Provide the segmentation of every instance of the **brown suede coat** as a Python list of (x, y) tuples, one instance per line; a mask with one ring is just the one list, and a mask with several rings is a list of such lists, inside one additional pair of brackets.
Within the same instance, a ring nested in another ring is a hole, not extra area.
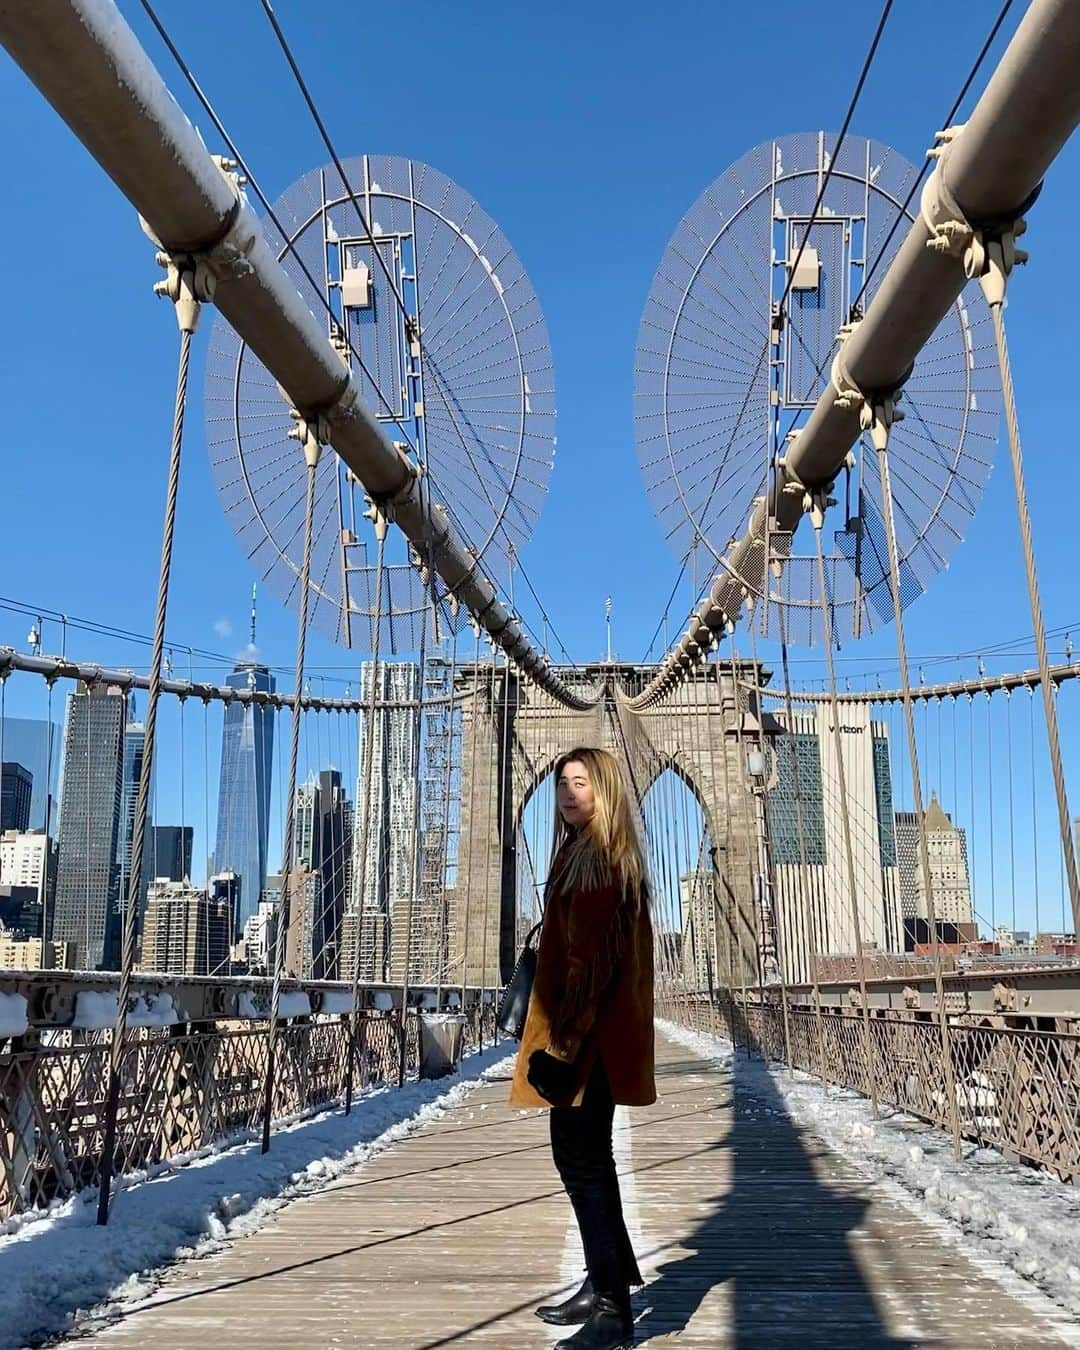
[(618, 880), (600, 889), (569, 892), (555, 884), (548, 897), (538, 954), (537, 969), (510, 1095), (511, 1106), (544, 1108), (551, 1105), (527, 1081), (530, 1054), (539, 1049), (576, 1066), (574, 1090), (561, 1104), (580, 1104), (586, 1083), (598, 1056), (605, 1066), (615, 1104), (644, 1106), (655, 1102), (653, 1003), (653, 934), (647, 901), (624, 896)]

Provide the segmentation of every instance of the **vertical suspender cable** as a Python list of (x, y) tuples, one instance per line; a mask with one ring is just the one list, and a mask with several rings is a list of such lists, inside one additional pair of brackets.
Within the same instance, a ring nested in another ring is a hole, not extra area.
[[(408, 1006), (413, 946), (412, 942), (415, 898), (420, 888), (422, 867), (421, 854), (422, 785), (421, 769), (423, 751), (424, 715), (424, 693), (426, 686), (427, 622), (425, 617), (421, 623), (421, 635), (418, 656), (419, 694), (416, 710), (415, 749), (412, 766), (414, 800), (411, 826), (413, 855), (412, 864), (408, 870), (410, 884), (405, 906), (405, 919), (406, 931), (401, 979), (400, 1048), (397, 1085), (402, 1086), (406, 1078), (409, 1034)], [(437, 610), (433, 608), (431, 616), (433, 624), (437, 624)], [(393, 933), (391, 927), (391, 952), (393, 949)]]
[[(198, 322), (202, 297), (196, 267), (170, 264), (169, 290), (180, 329), (180, 343), (158, 583), (157, 604), (151, 659), (143, 751), (133, 833), (132, 854), (124, 919), (120, 986), (110, 1048), (109, 1071), (97, 1215), (99, 1226), (108, 1223), (111, 1184), (115, 1158), (117, 1123), (131, 978), (134, 964), (139, 894), (153, 764), (175, 529), (192, 338)], [(89, 750), (91, 709), (87, 707), (87, 745)], [(87, 777), (87, 803), (90, 797), (90, 781)]]
[(725, 808), (725, 874), (723, 880), (727, 903), (728, 923), (728, 963), (729, 967), (728, 1008), (729, 1035), (734, 1049), (738, 1047), (738, 1025), (735, 1013), (737, 976), (735, 963), (737, 949), (741, 954), (741, 939), (739, 929), (735, 887), (732, 878), (732, 827), (730, 805), (730, 775), (723, 693), (721, 660), (718, 652), (714, 664), (714, 681), (716, 686), (718, 709), (720, 716), (720, 740)]
[(1029, 737), (1031, 784), (1031, 804), (1034, 916), (1034, 930), (1037, 934), (1040, 930), (1040, 892), (1039, 869), (1038, 824), (1036, 778), (1034, 711), (1035, 703), (1034, 689), (1029, 686)]
[(833, 654), (833, 634), (831, 608), (827, 590), (822, 541), (824, 505), (820, 498), (811, 509), (817, 559), (817, 575), (823, 625), (823, 642), (825, 651), (833, 745), (837, 763), (837, 777), (846, 881), (849, 893), (862, 1012), (862, 1023), (867, 1087), (873, 1113), (878, 1115), (877, 1080), (866, 979), (865, 959), (857, 891), (840, 717)]
[(300, 583), (299, 614), (285, 819), (283, 835), (281, 892), (278, 904), (271, 1003), (264, 1088), (261, 1151), (265, 1154), (269, 1148), (274, 1099), (276, 1050), (279, 1029), (281, 985), (285, 962), (288, 932), (292, 920), (291, 905), (291, 880), (294, 867), (295, 797), (301, 721), (303, 714), (303, 697), (311, 561), (317, 474), (321, 448), (315, 429), (301, 420), (297, 427), (307, 469), (304, 547)]
[(1075, 932), (1080, 930), (1080, 883), (1063, 767), (1055, 689), (1050, 673), (1045, 629), (1035, 557), (1018, 419), (1003, 311), (1007, 277), (1012, 258), (1012, 238), (1010, 234), (1006, 240), (988, 241), (988, 269), (981, 282), (993, 319), (1013, 475), (1018, 520), (1033, 623), (1050, 761), (1058, 812), (1062, 851)]
[[(474, 620), (475, 646), (472, 679), (470, 746), (470, 767), (468, 801), (469, 811), (468, 831), (470, 874), (474, 865), (473, 860), (476, 831), (476, 804), (475, 795), (477, 739), (480, 710), (480, 624)], [(460, 1000), (461, 1010), (465, 1010), (469, 974), (471, 901), (472, 888), (468, 876), (464, 879), (465, 891), (465, 904), (461, 931), (462, 939)], [(456, 889), (460, 893), (463, 880), (459, 864)], [(482, 1044), (482, 1021), (478, 1021), (478, 1042)], [(461, 836), (464, 832), (463, 825), (459, 829), (459, 853)], [(482, 1006), (477, 1018), (482, 1018)]]
[(917, 842), (920, 872), (926, 897), (932, 954), (948, 1124), (952, 1134), (954, 1154), (959, 1159), (961, 1150), (954, 1070), (943, 984), (940, 942), (927, 845), (922, 793), (901, 598), (899, 556), (896, 536), (894, 504), (888, 455), (890, 409), (887, 417), (875, 410), (873, 436), (878, 462), (882, 504), (885, 526), (902, 698), (912, 781), (912, 792), (917, 828)]
[(498, 791), (495, 777), (498, 760), (498, 725), (496, 699), (497, 652), (492, 644), (488, 682), (487, 728), (490, 739), (488, 762), (486, 805), (489, 810), (495, 804), (495, 819), (488, 815), (489, 834), (484, 841), (484, 893), (481, 948), (481, 974), (479, 984), (480, 1012), (480, 1048), (483, 1049), (483, 1029), (487, 1003), (488, 957), (488, 931), (490, 919), (490, 897), (492, 877), (491, 844), (495, 843), (497, 864), (501, 864), (501, 833), (497, 816)]
[(993, 713), (991, 693), (987, 690), (986, 697), (987, 721), (987, 798), (989, 854), (991, 901), (991, 923), (996, 932), (997, 926), (996, 899), (996, 860), (994, 806), (994, 780), (993, 727), (992, 723)]
[(818, 1055), (818, 1070), (823, 1089), (827, 1080), (820, 986), (819, 981), (817, 920), (806, 849), (805, 818), (803, 806), (798, 734), (791, 694), (789, 663), (785, 629), (784, 607), (778, 607), (780, 627), (781, 659), (785, 693), (785, 703), (792, 762), (799, 858), (799, 871), (809, 952), (810, 980), (812, 988), (813, 1009)]
[[(760, 925), (755, 898), (753, 843), (755, 832), (751, 824), (748, 807), (747, 767), (743, 737), (743, 717), (737, 654), (732, 631), (730, 656), (732, 701), (734, 720), (734, 735), (737, 751), (737, 777), (742, 823), (747, 845), (747, 878), (749, 882), (749, 913), (741, 916), (745, 922), (740, 924), (740, 931), (748, 926), (753, 955), (754, 968), (758, 987), (763, 985), (761, 962)], [(748, 979), (749, 963), (746, 959), (741, 961), (743, 975), (742, 984), (742, 1009), (748, 1059), (752, 1054), (752, 1038), (749, 1014)]]
[[(775, 953), (780, 985), (783, 1041), (789, 1074), (794, 1072), (792, 1053), (787, 977), (788, 947), (785, 927), (780, 918), (781, 909), (776, 892), (774, 863), (772, 849), (771, 811), (768, 798), (768, 775), (766, 771), (761, 791), (763, 877), (763, 904), (767, 904), (772, 926)], [(762, 704), (759, 665), (754, 618), (751, 614), (750, 621), (752, 667), (758, 729), (758, 747), (763, 763), (767, 763)], [(766, 566), (766, 594), (768, 588)]]
[[(454, 753), (454, 722), (456, 714), (457, 656), (458, 632), (456, 602), (451, 605), (451, 651), (449, 681), (449, 696), (446, 744), (446, 760), (443, 784), (444, 794), (441, 842), (437, 857), (440, 873), (438, 884), (439, 905), (438, 914), (439, 929), (436, 952), (436, 1010), (441, 1009), (444, 983), (448, 977), (447, 958), (448, 903), (446, 882), (449, 863), (452, 772)], [(432, 891), (436, 889), (433, 880)]]
[(356, 1056), (361, 1028), (359, 993), (363, 930), (365, 914), (367, 868), (372, 832), (371, 811), (375, 740), (379, 685), (382, 626), (382, 602), (387, 518), (377, 506), (373, 506), (372, 514), (377, 544), (373, 609), (371, 631), (370, 685), (368, 695), (362, 771), (363, 797), (361, 812), (359, 847), (355, 853), (356, 864), (353, 880), (353, 917), (354, 941), (345, 1090), (345, 1115), (351, 1114), (353, 1095)]

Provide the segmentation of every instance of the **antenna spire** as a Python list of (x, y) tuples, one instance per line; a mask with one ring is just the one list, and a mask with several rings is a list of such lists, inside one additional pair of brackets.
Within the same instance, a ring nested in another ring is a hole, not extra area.
[(257, 582), (253, 581), (252, 588), (250, 625), (250, 646), (253, 653), (256, 647), (256, 610)]

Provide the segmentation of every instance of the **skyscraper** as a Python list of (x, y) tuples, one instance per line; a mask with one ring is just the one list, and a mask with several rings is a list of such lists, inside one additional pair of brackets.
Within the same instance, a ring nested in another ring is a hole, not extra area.
[(330, 768), (321, 772), (317, 781), (313, 779), (299, 786), (296, 794), (294, 836), (294, 867), (304, 872), (316, 872), (320, 878), (320, 904), (312, 919), (310, 938), (312, 956), (311, 969), (314, 978), (337, 978), (341, 933), (351, 872), (353, 841), (352, 808), (343, 790), (340, 771)]
[(60, 728), (43, 719), (4, 717), (0, 746), (0, 759), (21, 764), (31, 775), (33, 781), (30, 814), (27, 828), (34, 830), (46, 830), (47, 803), (51, 795), (48, 826), (50, 834), (56, 833), (57, 788), (62, 741)]
[(0, 833), (7, 831), (26, 832), (29, 828), (33, 787), (33, 775), (20, 762), (4, 761), (0, 765)]
[[(287, 876), (289, 906), (288, 925), (284, 935), (283, 968), (287, 976), (305, 979), (315, 978), (313, 936), (314, 926), (321, 907), (321, 892), (322, 880), (319, 872), (298, 868), (291, 869)], [(282, 873), (268, 875), (262, 902), (274, 912), (274, 941), (277, 942), (277, 925), (280, 920), (281, 904), (286, 878)], [(273, 973), (276, 950), (268, 951), (269, 971)]]
[[(415, 757), (419, 726), (418, 707), (380, 707), (374, 714), (370, 789), (365, 796), (365, 767), (368, 714), (361, 714), (356, 803), (355, 852), (358, 863), (365, 821), (367, 825), (366, 855), (362, 877), (354, 867), (353, 888), (359, 908), (387, 911), (391, 900), (406, 897), (415, 885)], [(419, 697), (419, 668), (411, 663), (379, 664), (376, 697), (382, 703), (414, 703)], [(362, 666), (362, 700), (370, 698), (373, 670), (371, 661)]]
[[(216, 871), (234, 871), (240, 879), (238, 933), (242, 931), (246, 919), (257, 912), (267, 873), (267, 850), (273, 752), (274, 710), (270, 705), (235, 701), (225, 706), (219, 788), (217, 835), (214, 862)], [(274, 678), (265, 666), (240, 662), (226, 680), (227, 687), (271, 694), (275, 688)]]
[[(930, 880), (937, 924), (964, 929), (974, 925), (974, 918), (967, 857), (966, 830), (954, 825), (933, 792), (924, 817)], [(917, 921), (928, 919), (928, 901), (919, 858), (919, 832), (916, 812), (897, 812), (896, 820), (901, 902), (908, 946), (929, 937)], [(958, 933), (948, 931), (941, 934), (947, 940), (956, 940)]]
[(116, 969), (119, 963), (120, 951), (118, 842), (120, 831), (127, 696), (116, 686), (80, 684), (68, 698), (64, 746), (53, 937), (73, 944), (78, 968)]
[[(117, 863), (119, 870), (119, 908), (122, 915), (125, 910), (128, 898), (133, 851), (137, 803), (145, 746), (145, 725), (134, 719), (134, 701), (132, 700), (124, 730), (120, 828), (117, 846)], [(142, 879), (139, 889), (138, 910), (140, 927), (146, 908), (148, 887), (153, 875), (152, 827), (151, 822), (152, 804), (151, 800), (143, 851)]]
[(834, 730), (830, 710), (823, 704), (812, 714), (795, 714), (792, 733), (776, 741), (777, 782), (769, 791), (768, 823), (783, 962), (788, 980), (805, 981), (810, 978), (810, 956), (853, 953), (856, 943), (856, 915), (862, 944), (894, 952), (903, 950), (888, 734), (886, 724), (872, 720), (868, 705), (845, 706), (840, 734), (857, 895), (851, 898), (846, 861)]
[(153, 829), (153, 867), (151, 875), (155, 879), (167, 879), (178, 882), (190, 878), (193, 847), (193, 826), (155, 825)]
[(150, 886), (140, 965), (142, 970), (191, 976), (206, 976), (228, 971), (231, 927), (228, 899), (209, 895), (205, 890), (194, 888), (188, 883), (158, 880)]
[(727, 975), (726, 969), (722, 978), (718, 971), (718, 934), (715, 877), (712, 871), (699, 870), (679, 877), (679, 890), (682, 921), (682, 940), (681, 947), (682, 975), (687, 989), (698, 991), (710, 990), (724, 981)]
[(10, 930), (20, 939), (40, 938), (46, 926), (46, 915), (52, 915), (56, 871), (55, 852), (43, 832), (24, 832), (8, 831), (0, 834), (0, 927)]
[[(366, 713), (361, 715), (350, 910), (367, 917), (348, 927), (352, 941), (360, 941), (362, 966), (373, 973), (364, 978), (381, 979), (386, 960), (386, 921), (398, 903), (416, 895), (417, 876), (416, 759), (420, 733), (420, 669), (413, 663), (379, 663), (377, 674), (371, 661), (362, 664), (361, 698), (370, 698), (373, 679), (379, 703), (400, 705), (377, 707), (370, 730)], [(366, 791), (365, 774), (366, 738), (371, 732), (371, 789)], [(382, 922), (374, 923), (375, 914), (382, 916)]]

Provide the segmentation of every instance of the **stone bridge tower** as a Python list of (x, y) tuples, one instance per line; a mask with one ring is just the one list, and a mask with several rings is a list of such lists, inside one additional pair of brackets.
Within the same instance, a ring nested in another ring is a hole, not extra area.
[(762, 932), (754, 901), (759, 855), (758, 804), (747, 786), (746, 751), (756, 741), (757, 711), (745, 689), (753, 683), (753, 667), (744, 662), (733, 681), (731, 665), (701, 667), (672, 698), (639, 714), (627, 701), (647, 683), (653, 668), (615, 663), (559, 671), (563, 679), (596, 704), (584, 713), (568, 710), (503, 666), (468, 666), (457, 671), (457, 704), (461, 709), (461, 814), (456, 887), (450, 893), (450, 981), (498, 986), (510, 975), (517, 955), (517, 832), (528, 800), (550, 772), (559, 755), (577, 743), (609, 749), (620, 761), (633, 796), (640, 802), (666, 769), (675, 773), (698, 798), (711, 844), (710, 869), (716, 909), (714, 948), (709, 963), (717, 985), (757, 981)]

